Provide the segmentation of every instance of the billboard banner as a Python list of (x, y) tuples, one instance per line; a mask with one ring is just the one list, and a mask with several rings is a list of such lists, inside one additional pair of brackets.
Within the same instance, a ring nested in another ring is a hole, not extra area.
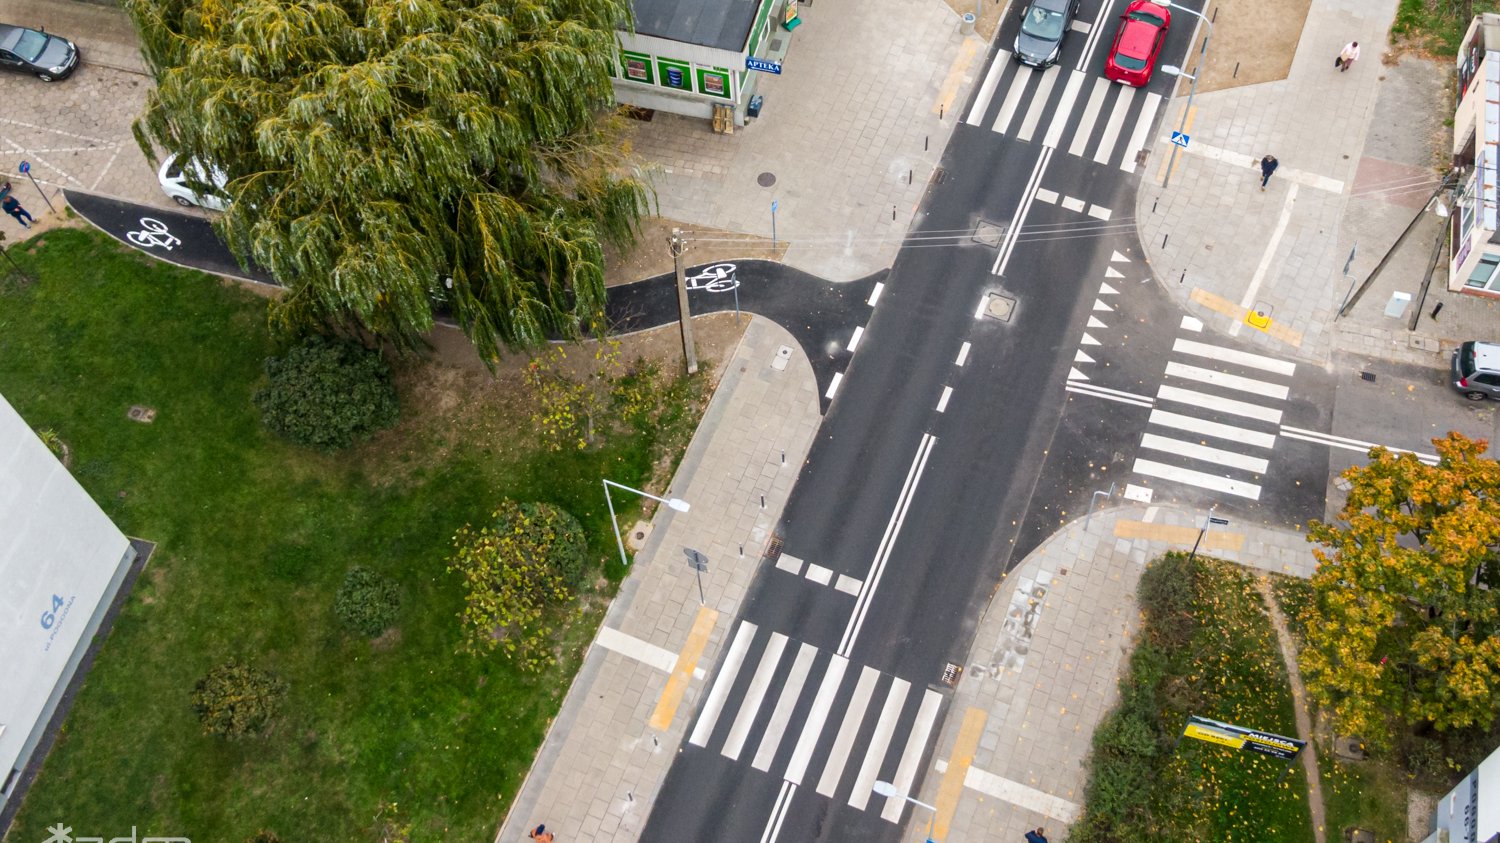
[(1288, 761), (1297, 759), (1305, 745), (1305, 741), (1256, 730), (1249, 729), (1198, 716), (1190, 716), (1182, 736)]

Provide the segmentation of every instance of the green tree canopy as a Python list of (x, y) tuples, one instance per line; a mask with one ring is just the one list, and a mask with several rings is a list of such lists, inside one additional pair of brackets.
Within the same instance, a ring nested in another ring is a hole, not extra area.
[(537, 344), (549, 333), (572, 337), (603, 313), (602, 239), (628, 240), (650, 197), (643, 183), (627, 172), (617, 124), (605, 112), (612, 99), (608, 70), (616, 51), (615, 29), (631, 20), (627, 0), (126, 0), (157, 82), (135, 131), (149, 158), (152, 142), (224, 172), (232, 205), (216, 226), (240, 259), (253, 258), (290, 290), (272, 312), (280, 325), (350, 324), (409, 347), (432, 325), (435, 306), (447, 305), (486, 359), (498, 348)]
[(1483, 456), (1488, 444), (1454, 433), (1433, 441), (1440, 459), (1436, 466), (1425, 465), (1410, 453), (1396, 455), (1380, 447), (1371, 450), (1371, 463), (1342, 473), (1352, 485), (1338, 525), (1312, 521), (1308, 538), (1324, 546), (1313, 551), (1320, 562), (1312, 581), (1315, 599), (1306, 612), (1307, 642), (1299, 660), (1308, 691), (1320, 704), (1330, 707), (1342, 731), (1385, 743), (1391, 717), (1413, 724), (1427, 722), (1440, 729), (1490, 726), (1500, 709), (1500, 590), (1481, 586), (1496, 585), (1496, 546), (1500, 540), (1500, 463)]

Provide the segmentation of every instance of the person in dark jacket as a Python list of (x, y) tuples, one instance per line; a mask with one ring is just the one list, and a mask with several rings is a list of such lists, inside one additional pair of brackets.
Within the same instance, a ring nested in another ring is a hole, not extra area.
[(1025, 837), (1027, 843), (1049, 843), (1044, 834), (1044, 828), (1039, 827), (1033, 831), (1026, 832)]
[(0, 209), (14, 218), (27, 229), (31, 228), (30, 223), (33, 219), (31, 215), (23, 208), (13, 195), (6, 195), (3, 200), (0, 200)]

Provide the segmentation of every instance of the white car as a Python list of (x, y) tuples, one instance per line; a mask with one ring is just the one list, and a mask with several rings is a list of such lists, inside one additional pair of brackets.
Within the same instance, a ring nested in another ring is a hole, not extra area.
[[(164, 160), (158, 171), (158, 180), (164, 192), (180, 205), (187, 207), (197, 206), (216, 211), (225, 211), (230, 200), (221, 192), (228, 181), (227, 175), (215, 169), (206, 173), (198, 163), (189, 159), (183, 164), (179, 164), (179, 156), (173, 153)], [(187, 184), (188, 177), (199, 183), (219, 188), (216, 192), (200, 194)]]

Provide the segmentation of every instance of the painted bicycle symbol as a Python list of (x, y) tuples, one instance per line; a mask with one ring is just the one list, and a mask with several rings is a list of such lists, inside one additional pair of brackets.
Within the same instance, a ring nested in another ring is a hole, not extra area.
[(153, 218), (144, 217), (140, 219), (141, 230), (128, 232), (127, 237), (132, 243), (143, 248), (150, 248), (159, 246), (169, 251), (182, 242), (180, 239), (170, 234), (167, 225)]
[(686, 286), (690, 290), (704, 290), (715, 293), (732, 291), (740, 285), (735, 273), (737, 267), (731, 263), (720, 263), (705, 266), (699, 269), (696, 274), (685, 277)]

